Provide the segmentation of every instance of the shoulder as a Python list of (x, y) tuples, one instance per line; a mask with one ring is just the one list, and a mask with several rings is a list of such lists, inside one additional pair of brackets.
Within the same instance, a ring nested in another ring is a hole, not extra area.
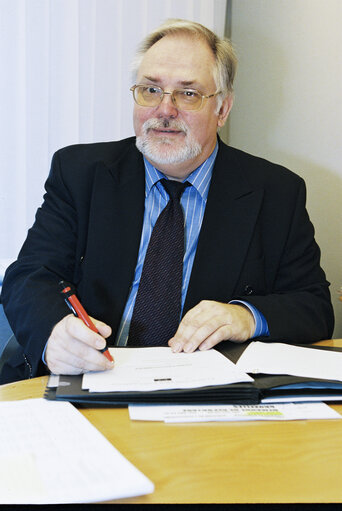
[(135, 146), (135, 137), (130, 137), (119, 141), (72, 145), (62, 148), (55, 152), (52, 159), (51, 168), (48, 178), (45, 184), (45, 188), (47, 192), (54, 191), (61, 194), (61, 190), (65, 190), (69, 195), (75, 198), (80, 197), (90, 196), (96, 183), (104, 187), (108, 181), (108, 176), (112, 176), (116, 180), (120, 179), (120, 176), (129, 176), (134, 170), (139, 173), (144, 169), (142, 156)]
[(243, 151), (220, 142), (219, 151), (217, 159), (217, 165), (226, 172), (233, 172), (239, 174), (241, 178), (245, 179), (248, 183), (254, 187), (273, 188), (281, 188), (279, 187), (293, 188), (302, 187), (305, 181), (297, 174), (285, 167), (281, 165)]
[(57, 160), (64, 165), (71, 165), (75, 168), (81, 167), (83, 168), (95, 165), (100, 162), (111, 165), (131, 151), (138, 151), (135, 147), (135, 136), (117, 141), (103, 142), (84, 144), (79, 144), (71, 145), (60, 149), (53, 155), (53, 162)]

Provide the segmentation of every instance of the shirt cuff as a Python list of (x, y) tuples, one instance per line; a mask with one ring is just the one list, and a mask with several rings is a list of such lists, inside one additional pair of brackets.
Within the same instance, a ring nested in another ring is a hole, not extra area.
[(255, 322), (255, 330), (253, 336), (250, 338), (254, 338), (262, 336), (269, 336), (268, 324), (263, 314), (255, 307), (249, 303), (245, 301), (239, 300), (233, 300), (228, 303), (233, 304), (241, 304), (248, 308), (252, 314), (254, 318)]
[(47, 342), (46, 344), (43, 351), (42, 355), (42, 359), (43, 363), (47, 366), (47, 364), (45, 360), (45, 353), (47, 346)]

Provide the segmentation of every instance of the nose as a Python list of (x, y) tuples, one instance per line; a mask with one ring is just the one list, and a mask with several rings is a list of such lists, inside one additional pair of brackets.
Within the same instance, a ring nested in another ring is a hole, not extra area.
[(170, 93), (164, 93), (164, 95), (161, 102), (158, 106), (157, 109), (157, 113), (159, 117), (168, 117), (173, 118), (177, 117), (178, 113), (178, 110), (173, 103)]

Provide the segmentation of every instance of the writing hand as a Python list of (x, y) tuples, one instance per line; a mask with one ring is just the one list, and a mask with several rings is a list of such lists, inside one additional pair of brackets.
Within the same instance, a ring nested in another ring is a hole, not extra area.
[(84, 324), (82, 320), (70, 314), (57, 323), (53, 329), (47, 343), (47, 347), (45, 353), (45, 360), (50, 371), (55, 374), (79, 374), (91, 371), (98, 371), (110, 369), (114, 366), (99, 350), (104, 348), (105, 344), (105, 338), (111, 334), (111, 328), (103, 322), (91, 318), (99, 332), (99, 334), (92, 331)]
[(235, 342), (243, 342), (251, 338), (255, 330), (255, 322), (252, 314), (249, 309), (241, 305), (220, 303), (220, 302), (204, 300), (187, 312), (183, 318), (174, 337), (169, 340), (168, 343), (173, 352), (192, 352), (197, 349), (206, 350), (211, 348), (223, 340), (231, 340)]

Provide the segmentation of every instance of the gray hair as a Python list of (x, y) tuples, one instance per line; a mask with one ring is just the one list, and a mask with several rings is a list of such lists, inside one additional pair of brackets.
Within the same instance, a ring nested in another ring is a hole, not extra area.
[(236, 71), (237, 63), (237, 59), (231, 42), (225, 38), (220, 38), (213, 32), (204, 26), (198, 23), (181, 19), (169, 19), (142, 40), (132, 64), (132, 71), (135, 80), (142, 60), (147, 50), (153, 46), (159, 40), (168, 35), (186, 34), (204, 40), (208, 45), (212, 51), (214, 56), (216, 65), (214, 67), (213, 76), (217, 89), (222, 92), (218, 97), (218, 111), (224, 97), (225, 97), (233, 92), (233, 83)]

